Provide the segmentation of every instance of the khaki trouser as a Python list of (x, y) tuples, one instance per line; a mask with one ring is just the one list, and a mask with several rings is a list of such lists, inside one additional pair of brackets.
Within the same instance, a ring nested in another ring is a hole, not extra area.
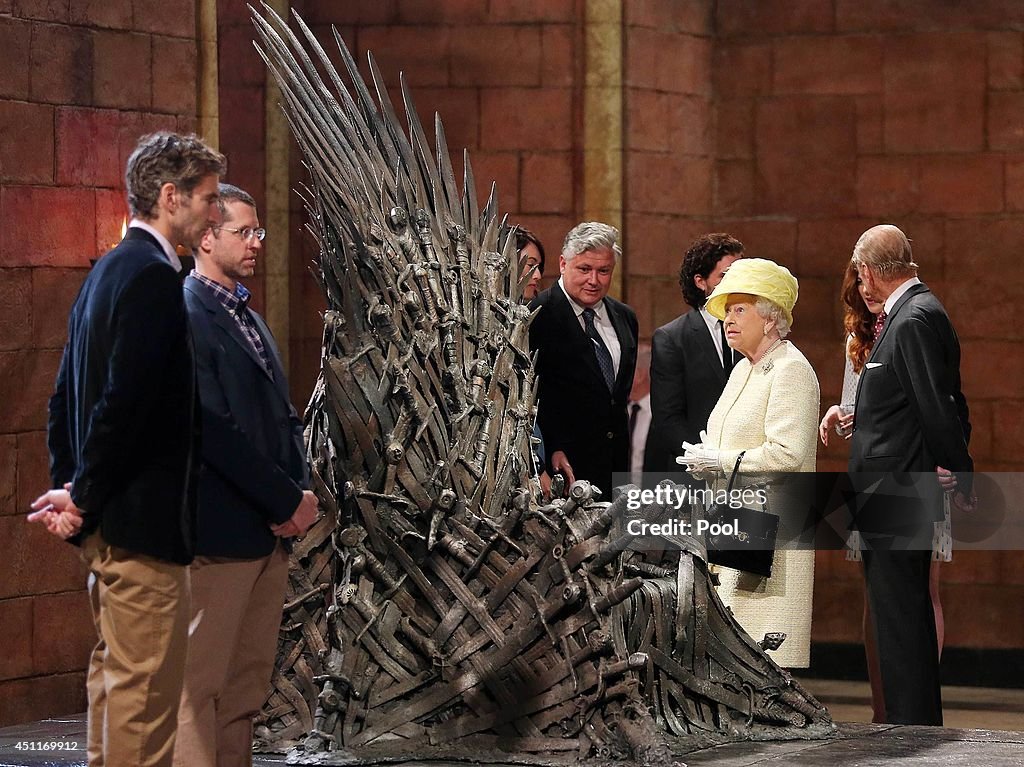
[(252, 560), (206, 557), (197, 557), (191, 568), (192, 598), (192, 618), (189, 630), (189, 655), (178, 723), (179, 731), (174, 760), (175, 767), (249, 767), (252, 763), (253, 717), (258, 713), (268, 694), (275, 655), (287, 582), (288, 556), (279, 542), (270, 556)]
[(186, 659), (189, 606), (189, 568), (108, 545), (97, 531), (83, 542), (82, 557), (90, 571), (88, 584), (92, 614), (100, 638), (91, 655), (87, 677), (88, 703), (88, 762), (91, 767), (170, 767), (172, 760), (178, 709)]

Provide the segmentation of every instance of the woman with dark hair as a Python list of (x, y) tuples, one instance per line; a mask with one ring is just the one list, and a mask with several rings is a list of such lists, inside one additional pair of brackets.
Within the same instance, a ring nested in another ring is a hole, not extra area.
[[(513, 228), (516, 248), (521, 263), (520, 281), (527, 279), (522, 292), (522, 300), (524, 304), (530, 302), (537, 296), (545, 265), (545, 253), (542, 243), (534, 233), (519, 224)], [(544, 468), (545, 460), (542, 436), (538, 425), (535, 421), (533, 429), (533, 437), (536, 441), (534, 455), (542, 493), (545, 498), (550, 495), (550, 477)]]
[(516, 249), (519, 255), (522, 270), (520, 276), (520, 280), (528, 277), (528, 281), (524, 287), (522, 297), (524, 302), (528, 302), (537, 296), (545, 265), (545, 252), (542, 244), (535, 234), (524, 227), (517, 225), (514, 230), (515, 234)]
[[(841, 291), (844, 308), (844, 328), (847, 332), (846, 351), (846, 368), (844, 374), (841, 404), (830, 406), (819, 424), (819, 435), (823, 444), (827, 447), (831, 429), (847, 440), (851, 436), (855, 399), (860, 376), (885, 321), (883, 305), (867, 292), (859, 276), (855, 265), (851, 262), (845, 271)], [(944, 621), (939, 592), (939, 562), (952, 560), (949, 494), (944, 495), (944, 521), (936, 523), (931, 567), (929, 575), (929, 588), (935, 620), (940, 657), (944, 638)], [(867, 599), (865, 597), (863, 617), (863, 629), (868, 672), (872, 695), (873, 723), (886, 723), (885, 708), (875, 631)], [(861, 561), (861, 541), (858, 531), (852, 531), (847, 543), (847, 560)], [(940, 468), (940, 476), (946, 471)]]

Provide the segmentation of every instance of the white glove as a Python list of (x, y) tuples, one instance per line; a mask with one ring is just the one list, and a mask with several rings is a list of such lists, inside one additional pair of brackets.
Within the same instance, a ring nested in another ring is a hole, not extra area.
[(705, 445), (707, 437), (706, 432), (702, 431), (700, 435), (702, 442), (696, 445), (688, 442), (683, 443), (684, 454), (676, 458), (676, 463), (684, 465), (692, 473), (721, 472), (720, 450)]

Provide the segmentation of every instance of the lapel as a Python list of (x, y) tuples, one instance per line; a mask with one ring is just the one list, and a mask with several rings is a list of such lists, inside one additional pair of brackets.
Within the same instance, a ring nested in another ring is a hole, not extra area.
[(884, 342), (900, 311), (910, 299), (912, 297), (928, 291), (927, 286), (922, 283), (913, 286), (905, 292), (895, 304), (892, 311), (888, 314), (881, 334), (873, 346), (867, 361), (874, 361), (877, 352)]
[[(201, 283), (190, 275), (186, 280), (186, 288), (198, 297), (206, 309), (212, 316), (214, 324), (236, 344), (253, 362), (261, 373), (269, 379), (270, 375), (256, 351), (240, 329), (236, 321), (214, 295)], [(266, 344), (266, 334), (260, 332), (261, 336)]]
[[(866, 376), (864, 374), (867, 368), (867, 364), (875, 361), (875, 359), (900, 311), (911, 297), (928, 291), (927, 286), (922, 283), (913, 286), (904, 293), (894, 306), (892, 312), (888, 314), (882, 332), (874, 345), (858, 380), (855, 402), (860, 404), (862, 390)], [(854, 427), (856, 427), (856, 407), (855, 409)]]
[(712, 371), (715, 378), (724, 385), (727, 379), (719, 354), (703, 317), (698, 309), (694, 309), (686, 315), (687, 331), (693, 344), (700, 350), (701, 362), (707, 369)]
[[(255, 312), (249, 312), (265, 347), (272, 370), (274, 383), (279, 393), (286, 402), (291, 403), (290, 396), (286, 386), (286, 377), (282, 366), (280, 354), (273, 336), (263, 318)], [(263, 367), (261, 362), (260, 367)]]
[(615, 304), (605, 298), (604, 305), (615, 331), (620, 347), (620, 357), (618, 371), (613, 389), (618, 392), (623, 384), (628, 384), (627, 389), (631, 387), (632, 381), (623, 381), (627, 366), (624, 361), (636, 355), (635, 348), (636, 340), (629, 331), (624, 317)]
[(604, 385), (604, 377), (598, 364), (592, 341), (586, 334), (573, 308), (561, 287), (557, 283), (551, 286), (551, 308), (557, 320), (552, 323), (553, 327), (568, 327), (567, 339), (576, 350), (574, 357), (583, 359), (595, 378)]

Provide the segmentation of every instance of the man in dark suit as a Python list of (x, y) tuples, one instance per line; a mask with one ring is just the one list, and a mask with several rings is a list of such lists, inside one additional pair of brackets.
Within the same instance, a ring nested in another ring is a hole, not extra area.
[(194, 339), (203, 427), (202, 471), (199, 487), (196, 557), (191, 567), (192, 615), (189, 631), (189, 649), (174, 762), (178, 767), (210, 767), (251, 764), (252, 718), (260, 709), (270, 682), (287, 582), (288, 554), (281, 538), (304, 534), (317, 515), (317, 498), (309, 489), (309, 475), (302, 438), (302, 424), (290, 402), (286, 377), (273, 336), (261, 316), (248, 307), (249, 293), (239, 280), (253, 275), (266, 232), (260, 225), (254, 199), (236, 186), (219, 185), (219, 222), (203, 235), (196, 255), (195, 268), (185, 281), (185, 300)]
[(718, 284), (729, 266), (743, 254), (743, 244), (728, 234), (713, 233), (700, 236), (685, 253), (680, 270), (679, 282), (684, 299), (693, 309), (656, 330), (652, 342), (651, 383), (651, 401), (652, 419), (645, 451), (644, 470), (654, 480), (680, 471), (675, 458), (682, 454), (682, 442), (700, 443), (700, 435), (737, 359), (736, 354), (725, 341), (721, 322), (710, 315), (704, 307), (707, 297)]
[[(966, 510), (972, 507), (968, 409), (960, 385), (960, 350), (957, 336), (941, 303), (919, 279), (908, 239), (896, 226), (882, 225), (865, 231), (854, 248), (853, 261), (867, 296), (884, 305), (884, 325), (861, 374), (856, 400), (850, 459), (851, 478), (859, 492), (857, 519), (871, 508), (873, 520), (898, 526), (886, 530), (861, 527), (866, 547), (863, 558), (869, 604), (875, 625), (887, 723), (942, 725), (942, 717), (936, 628), (929, 588), (932, 519), (924, 511), (941, 509), (941, 489), (933, 477), (940, 466), (952, 471), (955, 503)], [(922, 531), (918, 541), (902, 545), (889, 533), (903, 523)], [(915, 494), (907, 496), (907, 488), (917, 485)]]
[(638, 324), (633, 309), (607, 295), (621, 250), (616, 229), (604, 223), (586, 222), (574, 227), (566, 236), (559, 263), (561, 276), (558, 282), (531, 302), (530, 309), (540, 309), (530, 328), (530, 347), (537, 355), (538, 393), (538, 418), (549, 469), (563, 474), (569, 483), (579, 479), (590, 481), (606, 494), (610, 492), (613, 472), (629, 471), (629, 446), (626, 407), (636, 363)]
[(126, 177), (129, 206), (133, 217), (124, 239), (91, 269), (70, 312), (67, 343), (49, 408), (48, 439), (54, 488), (35, 501), (30, 520), (43, 522), (53, 532), (79, 544), (90, 571), (89, 594), (99, 641), (91, 656), (87, 680), (89, 698), (88, 757), (90, 765), (170, 765), (186, 654), (189, 611), (188, 564), (194, 555), (197, 436), (193, 360), (175, 246), (194, 247), (214, 216), (218, 179), (225, 169), (224, 158), (196, 137), (159, 133), (142, 138), (128, 161)]

